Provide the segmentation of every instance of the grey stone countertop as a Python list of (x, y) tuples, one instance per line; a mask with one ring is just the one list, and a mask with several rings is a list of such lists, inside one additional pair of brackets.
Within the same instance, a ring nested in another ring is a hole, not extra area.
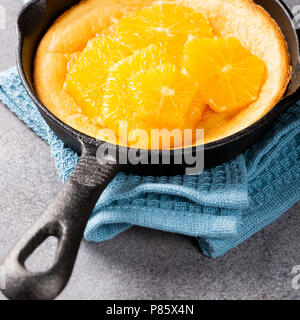
[[(300, 290), (293, 290), (291, 283), (293, 277), (292, 270), (293, 266), (300, 265), (300, 202), (278, 220), (220, 258), (213, 260), (202, 256), (195, 240), (185, 236), (135, 227), (111, 240), (100, 244), (94, 244), (83, 241), (72, 277), (67, 287), (57, 299), (245, 299), (300, 299)], [(4, 258), (9, 249), (32, 224), (44, 210), (61, 186), (48, 145), (39, 138), (0, 103), (0, 134), (1, 138), (0, 161), (0, 261)], [(21, 0), (0, 0), (0, 5), (6, 9), (6, 29), (0, 31), (0, 72), (15, 64), (15, 44), (14, 21), (22, 4)], [(55, 245), (54, 241), (47, 241), (28, 262), (29, 268), (41, 270), (49, 265), (51, 257), (42, 258)], [(299, 0), (285, 0), (289, 6), (299, 4)], [(0, 292), (0, 300), (5, 298)]]

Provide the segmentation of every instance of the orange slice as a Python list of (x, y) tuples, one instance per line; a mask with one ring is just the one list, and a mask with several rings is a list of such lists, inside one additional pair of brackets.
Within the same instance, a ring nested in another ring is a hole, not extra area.
[(201, 39), (195, 37), (188, 40), (184, 50), (184, 69), (199, 86), (199, 93), (215, 112), (232, 111), (242, 107), (245, 107), (258, 98), (261, 89), (264, 81), (266, 69), (265, 63), (258, 57), (252, 54), (251, 52), (241, 45), (240, 41), (234, 38), (221, 38)]
[(120, 18), (116, 26), (116, 32), (122, 42), (130, 46), (134, 49), (139, 49), (147, 46), (151, 44), (156, 44), (166, 49), (172, 58), (172, 62), (179, 66), (182, 60), (183, 47), (190, 33), (199, 37), (213, 37), (213, 32), (207, 20), (204, 15), (189, 8), (174, 4), (162, 3), (151, 6), (125, 17)]
[[(85, 49), (79, 57), (75, 55), (71, 59), (69, 64), (71, 69), (66, 78), (65, 84), (65, 88), (70, 95), (80, 107), (84, 114), (92, 118), (99, 116), (102, 104), (103, 88), (107, 78), (109, 67), (116, 62), (132, 53), (132, 52), (115, 38), (107, 37), (97, 37), (89, 41), (89, 42)], [(73, 62), (76, 57), (76, 63)]]

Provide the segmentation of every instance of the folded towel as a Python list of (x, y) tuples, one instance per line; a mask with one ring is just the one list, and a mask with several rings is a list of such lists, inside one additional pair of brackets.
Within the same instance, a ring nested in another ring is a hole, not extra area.
[[(146, 177), (121, 173), (110, 183), (100, 198), (91, 216), (85, 231), (85, 240), (97, 242), (107, 240), (135, 225), (183, 234), (196, 237), (204, 254), (211, 257), (218, 257), (237, 245), (268, 224), (276, 219), (300, 199), (300, 102), (281, 116), (273, 127), (259, 143), (233, 161), (204, 172), (196, 176)], [(51, 130), (44, 121), (23, 87), (15, 67), (0, 75), (0, 100), (26, 124), (49, 144), (62, 181), (66, 180), (78, 161), (78, 155), (68, 148), (64, 144)]]

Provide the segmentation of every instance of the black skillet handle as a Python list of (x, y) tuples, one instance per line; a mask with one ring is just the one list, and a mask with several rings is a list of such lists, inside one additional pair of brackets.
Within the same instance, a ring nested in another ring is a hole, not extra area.
[[(5, 285), (6, 289), (2, 291), (5, 296), (11, 299), (22, 300), (22, 299), (47, 300), (54, 299), (63, 290), (71, 275), (87, 221), (99, 197), (106, 186), (113, 178), (119, 170), (117, 164), (110, 163), (102, 165), (97, 162), (94, 150), (85, 147), (81, 159), (68, 180), (45, 212), (33, 226), (22, 238), (10, 252), (3, 262)], [(56, 256), (56, 260), (52, 268), (46, 272), (42, 273), (33, 273), (28, 271), (25, 267), (25, 260), (50, 236), (55, 236), (58, 240), (58, 248)]]

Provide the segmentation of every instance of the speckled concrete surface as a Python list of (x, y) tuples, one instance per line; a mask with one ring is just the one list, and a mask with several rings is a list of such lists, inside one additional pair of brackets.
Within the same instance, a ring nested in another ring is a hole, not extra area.
[[(292, 288), (291, 281), (293, 276), (291, 272), (294, 265), (300, 265), (300, 202), (281, 218), (224, 256), (216, 260), (211, 260), (201, 255), (195, 241), (187, 237), (139, 228), (134, 228), (105, 243), (93, 244), (83, 242), (71, 281), (58, 299), (300, 299), (300, 292)], [(4, 107), (0, 104), (0, 218), (0, 261), (4, 257), (11, 246), (24, 233), (43, 211), (61, 185), (49, 152), (49, 147)], [(0, 71), (15, 64), (14, 49), (15, 45), (14, 22), (17, 13), (21, 6), (21, 0), (0, 0), (0, 4), (6, 8), (6, 30), (0, 30)], [(39, 270), (46, 267), (50, 260), (43, 257), (54, 245), (54, 241), (46, 243), (29, 262), (30, 268)], [(290, 6), (298, 4), (299, 0), (286, 0)], [(0, 293), (0, 300), (5, 298)]]

